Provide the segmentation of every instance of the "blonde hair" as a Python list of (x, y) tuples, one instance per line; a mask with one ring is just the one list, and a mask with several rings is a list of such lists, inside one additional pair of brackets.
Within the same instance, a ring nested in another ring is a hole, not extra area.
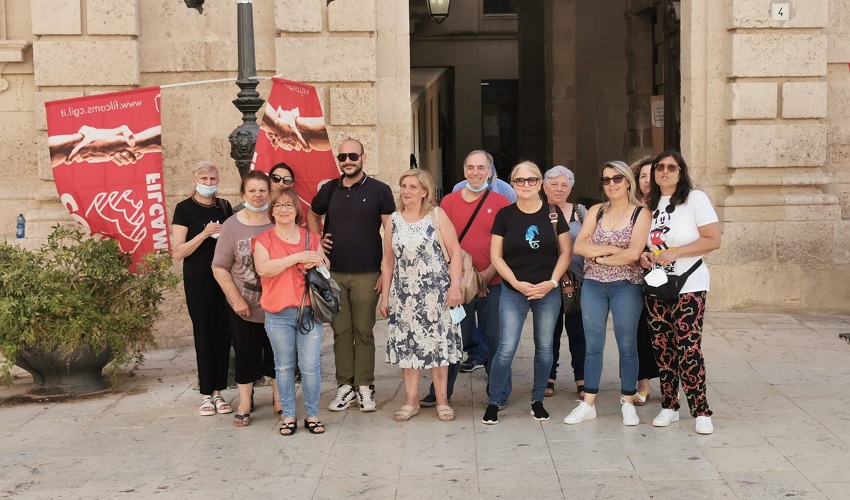
[(512, 170), (510, 176), (510, 181), (515, 190), (513, 183), (515, 178), (518, 171), (522, 169), (525, 169), (535, 174), (539, 180), (537, 185), (538, 189), (538, 196), (541, 196), (543, 186), (543, 182), (544, 178), (542, 173), (538, 166), (534, 163), (530, 161), (522, 161), (515, 166)]
[[(399, 179), (399, 186), (401, 186), (401, 182), (407, 177), (416, 177), (421, 185), (426, 190), (427, 194), (423, 201), (422, 209), (420, 215), (428, 214), (433, 208), (437, 206), (436, 198), (434, 192), (434, 183), (432, 178), (428, 172), (420, 169), (411, 169), (401, 175)], [(397, 210), (400, 212), (404, 211), (404, 207), (400, 195), (397, 201)]]
[[(638, 189), (636, 184), (634, 175), (631, 168), (625, 163), (621, 161), (609, 161), (604, 164), (600, 170), (600, 177), (606, 168), (614, 169), (619, 174), (624, 176), (625, 180), (629, 182), (628, 191), (629, 202), (636, 206), (645, 206), (636, 197), (635, 191)], [(602, 203), (600, 210), (605, 211), (610, 205), (610, 200), (607, 200)]]

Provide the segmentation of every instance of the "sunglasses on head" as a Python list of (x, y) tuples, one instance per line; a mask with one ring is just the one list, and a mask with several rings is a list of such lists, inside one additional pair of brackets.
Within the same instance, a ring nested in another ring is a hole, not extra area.
[(336, 157), (339, 162), (344, 162), (347, 158), (351, 160), (352, 161), (358, 161), (358, 160), (361, 156), (361, 154), (357, 153), (341, 153), (336, 156)]
[(619, 184), (624, 180), (625, 176), (620, 174), (618, 174), (611, 177), (603, 177), (601, 178), (602, 184), (603, 186), (607, 186), (613, 182), (615, 184)]
[(518, 186), (523, 186), (527, 184), (530, 186), (536, 186), (540, 179), (536, 177), (530, 177), (528, 178), (516, 178), (512, 181)]
[(269, 176), (272, 182), (277, 183), (283, 182), (285, 185), (289, 185), (293, 184), (294, 180), (294, 178), (290, 176), (281, 176), (277, 174), (272, 174)]
[(658, 163), (654, 165), (655, 172), (664, 172), (665, 170), (669, 173), (672, 173), (676, 171), (681, 168), (677, 164), (673, 164)]

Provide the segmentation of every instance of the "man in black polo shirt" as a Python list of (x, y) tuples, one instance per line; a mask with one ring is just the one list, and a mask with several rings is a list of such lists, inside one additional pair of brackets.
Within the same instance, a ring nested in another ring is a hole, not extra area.
[(320, 232), (321, 217), (325, 216), (323, 245), (330, 262), (332, 275), (341, 287), (341, 310), (333, 322), (336, 375), (338, 386), (336, 396), (329, 406), (331, 411), (343, 411), (357, 399), (361, 412), (375, 411), (377, 407), (374, 397), (375, 346), (373, 331), (376, 319), (375, 313), (380, 289), (380, 269), (382, 257), (382, 244), (380, 229), (383, 223), (396, 210), (390, 186), (366, 175), (362, 170), (365, 157), (363, 145), (355, 139), (347, 139), (340, 145), (337, 157), (342, 175), (337, 181), (331, 181), (322, 186), (312, 203), (307, 219), (308, 229), (314, 232)]

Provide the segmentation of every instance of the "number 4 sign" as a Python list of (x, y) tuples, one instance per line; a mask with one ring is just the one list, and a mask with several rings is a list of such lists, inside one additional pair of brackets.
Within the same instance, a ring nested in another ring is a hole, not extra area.
[(772, 21), (790, 21), (790, 3), (771, 3)]

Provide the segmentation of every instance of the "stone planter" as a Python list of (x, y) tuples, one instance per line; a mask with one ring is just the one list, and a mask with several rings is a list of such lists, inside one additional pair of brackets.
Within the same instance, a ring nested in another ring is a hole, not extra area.
[(31, 349), (20, 350), (15, 364), (32, 374), (35, 386), (29, 393), (40, 395), (73, 394), (85, 394), (101, 391), (110, 387), (109, 381), (103, 377), (102, 370), (112, 358), (112, 350), (107, 346), (99, 352), (86, 348), (77, 349), (67, 356), (62, 356), (56, 351), (43, 352)]

